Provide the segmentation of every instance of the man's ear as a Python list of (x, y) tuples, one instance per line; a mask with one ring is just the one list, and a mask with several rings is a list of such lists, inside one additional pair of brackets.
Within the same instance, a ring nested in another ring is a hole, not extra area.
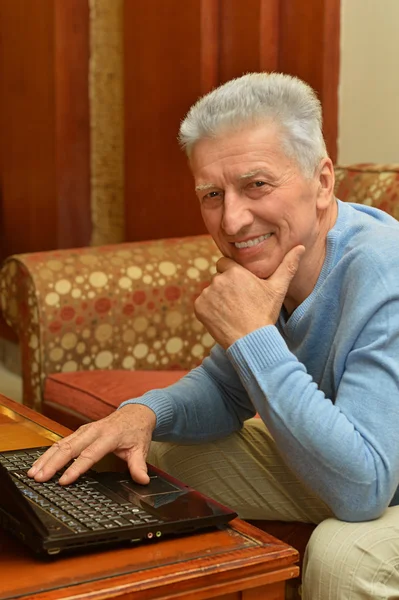
[(334, 198), (334, 192), (335, 176), (333, 164), (330, 158), (327, 157), (322, 159), (316, 171), (317, 183), (317, 196), (316, 205), (319, 210), (325, 210)]

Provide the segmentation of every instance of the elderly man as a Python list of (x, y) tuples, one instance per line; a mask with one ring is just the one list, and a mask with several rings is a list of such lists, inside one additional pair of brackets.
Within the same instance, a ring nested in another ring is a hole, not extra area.
[(312, 90), (300, 80), (281, 74), (249, 74), (229, 82), (197, 101), (181, 125), (180, 140), (186, 150), (204, 222), (222, 253), (214, 280), (195, 302), (196, 314), (217, 342), (209, 358), (179, 382), (164, 390), (154, 390), (125, 404), (108, 418), (85, 426), (47, 451), (29, 471), (39, 482), (47, 479), (71, 458), (76, 459), (59, 481), (64, 484), (71, 482), (110, 450), (127, 460), (133, 479), (147, 484), (146, 459), (236, 510), (242, 518), (296, 520), (318, 524), (307, 548), (303, 575), (303, 595), (306, 600), (396, 598), (399, 594), (399, 304), (399, 224), (385, 213), (363, 206), (342, 203), (334, 197), (334, 171), (322, 137), (320, 104)]

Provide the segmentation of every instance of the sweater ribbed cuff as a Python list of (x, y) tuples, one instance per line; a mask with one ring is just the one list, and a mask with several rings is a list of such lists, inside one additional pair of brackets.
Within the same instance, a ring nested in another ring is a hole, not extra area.
[(168, 398), (164, 394), (160, 394), (158, 389), (156, 397), (152, 397), (150, 392), (141, 397), (128, 400), (122, 403), (118, 408), (121, 408), (128, 404), (138, 404), (146, 406), (152, 410), (156, 416), (156, 426), (153, 433), (153, 437), (157, 437), (168, 433), (173, 423), (173, 408)]
[(284, 359), (292, 359), (293, 356), (282, 337), (275, 326), (270, 325), (260, 328), (238, 340), (227, 349), (226, 353), (238, 374), (246, 381), (250, 380), (254, 376), (252, 374), (261, 372)]

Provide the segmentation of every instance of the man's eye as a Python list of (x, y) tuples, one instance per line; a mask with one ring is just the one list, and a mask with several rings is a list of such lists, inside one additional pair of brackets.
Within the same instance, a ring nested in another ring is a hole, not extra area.
[(223, 202), (223, 193), (220, 191), (215, 191), (215, 190), (209, 192), (202, 197), (201, 200), (202, 205), (213, 207), (219, 205)]
[(224, 196), (223, 191), (214, 190), (207, 193), (199, 199), (202, 207), (211, 209), (220, 207), (223, 203)]
[[(271, 192), (273, 188), (273, 185), (265, 181), (261, 180), (254, 180), (256, 181), (249, 182), (246, 188), (247, 193), (251, 195), (256, 198), (260, 197), (267, 193)], [(259, 195), (258, 193), (259, 190)]]

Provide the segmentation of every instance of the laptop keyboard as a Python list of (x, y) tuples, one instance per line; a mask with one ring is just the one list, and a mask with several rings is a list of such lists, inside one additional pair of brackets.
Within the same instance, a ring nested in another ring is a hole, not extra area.
[(89, 475), (83, 475), (74, 483), (67, 486), (62, 486), (57, 483), (62, 471), (47, 482), (36, 482), (26, 475), (26, 471), (30, 468), (32, 464), (47, 448), (0, 453), (0, 462), (11, 474), (18, 489), (32, 502), (76, 533), (104, 530), (161, 523), (160, 519), (129, 502), (125, 502), (115, 494), (105, 488)]

